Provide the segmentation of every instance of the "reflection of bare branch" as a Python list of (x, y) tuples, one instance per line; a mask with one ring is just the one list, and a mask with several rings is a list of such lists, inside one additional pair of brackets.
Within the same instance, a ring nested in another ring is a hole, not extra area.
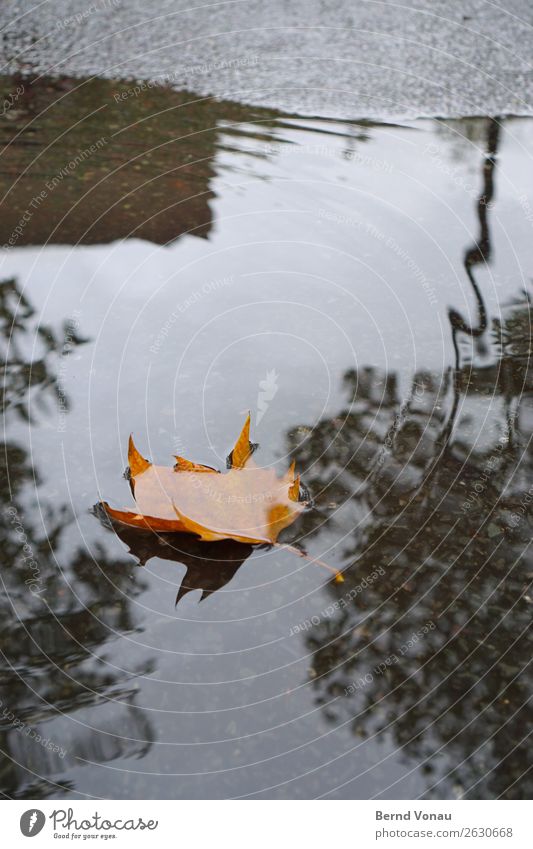
[[(34, 327), (31, 322), (36, 312), (19, 289), (14, 279), (0, 281), (0, 342), (2, 346), (2, 364), (0, 368), (0, 412), (13, 411), (24, 420), (28, 420), (28, 400), (30, 393), (37, 392), (31, 401), (45, 414), (51, 397), (67, 411), (70, 401), (59, 384), (58, 376), (50, 360), (54, 357), (64, 357), (71, 349), (88, 341), (79, 335), (69, 322), (65, 322), (60, 333), (47, 326), (39, 325)], [(40, 352), (35, 353), (34, 347)]]
[[(345, 543), (344, 585), (328, 585), (328, 593), (340, 603), (305, 632), (306, 648), (313, 653), (311, 682), (326, 720), (334, 724), (347, 720), (361, 741), (386, 732), (407, 754), (424, 764), (429, 798), (463, 792), (475, 799), (491, 797), (528, 798), (532, 791), (529, 750), (522, 730), (533, 721), (530, 697), (531, 674), (522, 661), (532, 653), (529, 609), (521, 600), (531, 578), (531, 566), (523, 550), (533, 534), (533, 499), (528, 488), (533, 477), (533, 455), (512, 442), (520, 409), (533, 410), (533, 374), (530, 366), (532, 306), (525, 298), (503, 310), (504, 319), (490, 324), (475, 269), (490, 258), (489, 204), (493, 196), (498, 127), (492, 120), (488, 126), (487, 151), (483, 167), (483, 188), (477, 204), (480, 232), (478, 241), (465, 252), (464, 265), (477, 304), (477, 320), (471, 325), (455, 310), (449, 312), (456, 359), (448, 374), (416, 374), (404, 401), (398, 396), (396, 375), (369, 368), (345, 375), (350, 405), (335, 418), (320, 421), (301, 444), (298, 431), (289, 434), (290, 447), (298, 465), (308, 469), (307, 479), (319, 509), (303, 517), (305, 534), (330, 540), (342, 532)], [(459, 341), (462, 334), (478, 343), (492, 332), (500, 356), (485, 366), (461, 363)], [(476, 400), (495, 397), (489, 428), (483, 426), (484, 442), (476, 445)], [(350, 594), (362, 576), (382, 566), (385, 575), (361, 592)], [(437, 625), (410, 653), (400, 648), (429, 621)], [(509, 520), (513, 510), (518, 518), (514, 526)], [(451, 388), (454, 397), (446, 413)], [(480, 722), (465, 721), (479, 715)]]
[[(79, 766), (82, 759), (100, 762), (142, 754), (153, 737), (150, 725), (135, 707), (136, 675), (151, 672), (151, 662), (143, 661), (128, 673), (104, 662), (107, 643), (118, 633), (134, 628), (131, 600), (142, 584), (125, 570), (116, 570), (117, 558), (109, 556), (103, 547), (93, 547), (92, 554), (85, 547), (70, 550), (62, 563), (62, 543), (73, 514), (69, 506), (55, 500), (39, 502), (39, 511), (30, 508), (25, 498), (29, 486), (42, 486), (48, 471), (35, 466), (26, 449), (13, 440), (0, 445), (0, 474), (5, 485), (0, 489), (0, 527), (4, 568), (2, 572), (0, 655), (3, 662), (0, 697), (0, 743), (0, 794), (22, 798), (33, 790), (44, 798), (55, 776), (63, 772), (66, 764)], [(2, 378), (3, 406), (25, 417), (28, 392), (37, 387), (45, 403), (58, 389), (54, 366), (74, 346), (85, 342), (68, 323), (59, 331), (33, 326), (35, 311), (12, 279), (0, 283), (0, 340), (9, 354)], [(20, 733), (20, 723), (60, 740), (66, 759), (35, 743), (33, 738)], [(86, 729), (88, 717), (81, 713), (98, 703), (100, 716), (105, 715), (102, 733)], [(42, 351), (35, 360), (31, 355), (36, 334)], [(13, 714), (18, 725), (8, 718)]]

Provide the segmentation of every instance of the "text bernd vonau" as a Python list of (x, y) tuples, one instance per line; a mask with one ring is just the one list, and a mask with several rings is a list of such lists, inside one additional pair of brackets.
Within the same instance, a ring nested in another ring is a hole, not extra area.
[(376, 810), (376, 820), (401, 821), (410, 821), (412, 818), (412, 814), (414, 820), (426, 821), (431, 820), (435, 821), (450, 820), (452, 819), (452, 813), (430, 813), (418, 810), (408, 811), (401, 813), (388, 813), (380, 810)]

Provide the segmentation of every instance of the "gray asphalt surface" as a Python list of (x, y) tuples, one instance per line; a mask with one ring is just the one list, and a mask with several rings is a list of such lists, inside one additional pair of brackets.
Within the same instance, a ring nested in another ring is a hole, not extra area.
[(529, 0), (506, 0), (505, 6), (485, 0), (405, 0), (401, 3), (388, 0), (235, 0), (207, 4), (194, 0), (48, 0), (34, 4), (4, 1), (0, 8), (1, 58), (4, 74), (20, 70), (80, 76), (93, 75), (163, 81), (202, 95), (212, 95), (304, 113), (339, 117), (394, 119), (425, 115), (452, 116), (486, 114), (533, 114), (533, 3)]

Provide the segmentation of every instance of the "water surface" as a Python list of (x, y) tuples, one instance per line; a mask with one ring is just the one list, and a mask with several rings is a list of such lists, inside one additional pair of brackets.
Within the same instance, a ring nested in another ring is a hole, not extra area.
[[(131, 83), (41, 79), (3, 115), (0, 314), (4, 354), (2, 648), (0, 790), (11, 798), (371, 798), (519, 798), (531, 796), (527, 735), (530, 724), (531, 436), (532, 427), (531, 312), (533, 125), (530, 119), (423, 121), (397, 126), (294, 117), (152, 88), (130, 95)], [(345, 584), (331, 582), (329, 572), (287, 551), (228, 546), (206, 552), (194, 541), (111, 531), (90, 510), (100, 496), (117, 506), (132, 506), (124, 471), (130, 431), (144, 455), (166, 464), (176, 453), (221, 469), (249, 409), (260, 463), (284, 470), (294, 458), (315, 504), (283, 538), (344, 572)], [(15, 91), (17, 81), (5, 78), (4, 92)]]

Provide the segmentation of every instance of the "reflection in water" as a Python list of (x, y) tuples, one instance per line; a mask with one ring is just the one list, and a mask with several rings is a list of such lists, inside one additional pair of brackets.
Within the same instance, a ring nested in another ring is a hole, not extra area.
[(87, 341), (78, 335), (75, 322), (65, 321), (59, 333), (39, 323), (36, 313), (14, 279), (0, 281), (0, 328), (2, 351), (2, 382), (0, 401), (2, 411), (13, 410), (24, 419), (29, 420), (31, 403), (35, 410), (46, 409), (51, 395), (53, 402), (61, 404), (67, 412), (70, 403), (59, 385), (58, 375), (61, 371), (59, 360), (71, 353), (75, 347)]
[[(43, 468), (17, 443), (8, 439), (1, 445), (2, 479), (0, 519), (3, 555), (0, 650), (5, 665), (0, 680), (0, 791), (12, 798), (44, 797), (73, 784), (60, 778), (69, 770), (88, 761), (97, 763), (144, 753), (153, 736), (148, 721), (135, 709), (136, 677), (150, 671), (150, 663), (125, 674), (109, 664), (111, 645), (118, 635), (135, 628), (130, 599), (141, 591), (140, 583), (132, 587), (128, 575), (116, 570), (116, 561), (110, 560), (101, 546), (90, 552), (79, 545), (69, 552), (65, 563), (61, 555), (62, 538), (75, 518), (66, 503), (43, 503), (28, 494), (36, 484), (45, 486), (52, 470)], [(49, 327), (34, 326), (35, 311), (12, 279), (0, 283), (1, 322), (0, 331), (6, 356), (3, 383), (6, 426), (18, 418), (33, 422), (35, 410), (45, 412), (58, 403), (68, 411), (68, 400), (58, 383), (61, 359), (86, 341), (67, 321), (61, 333)], [(43, 351), (34, 352), (35, 336)], [(96, 719), (92, 708), (99, 706)]]
[(142, 567), (153, 557), (184, 565), (187, 571), (183, 578), (176, 597), (176, 606), (187, 593), (196, 590), (201, 590), (200, 601), (227, 585), (253, 551), (253, 546), (229, 540), (214, 542), (202, 542), (192, 535), (175, 533), (158, 533), (136, 529), (117, 522), (111, 522), (100, 508), (97, 512), (103, 524), (112, 528), (122, 542), (128, 546), (128, 550), (138, 561)]
[[(0, 127), (3, 148), (0, 155), (3, 173), (8, 177), (0, 215), (0, 244), (13, 246), (49, 244), (103, 244), (119, 238), (144, 238), (163, 245), (186, 232), (205, 239), (211, 228), (210, 203), (214, 197), (207, 184), (213, 177), (212, 161), (217, 137), (217, 117), (222, 113), (226, 120), (242, 120), (245, 109), (235, 104), (224, 104), (156, 86), (144, 90), (142, 98), (133, 95), (130, 83), (93, 78), (82, 81), (68, 77), (58, 81), (40, 76), (33, 82), (26, 82), (21, 96)], [(253, 110), (267, 123), (271, 114), (266, 110)], [(9, 91), (11, 83), (0, 76), (0, 83)]]
[[(464, 265), (476, 299), (478, 322), (471, 327), (456, 310), (448, 311), (457, 359), (451, 376), (417, 372), (406, 402), (399, 398), (396, 375), (371, 368), (346, 373), (349, 407), (333, 419), (321, 421), (302, 446), (297, 447), (298, 432), (288, 435), (296, 461), (312, 470), (310, 481), (319, 509), (315, 516), (307, 515), (306, 536), (320, 534), (328, 523), (336, 524), (350, 565), (344, 572), (346, 585), (327, 587), (339, 604), (305, 635), (308, 647), (313, 653), (313, 685), (328, 722), (335, 724), (348, 718), (354, 735), (361, 739), (390, 734), (399, 750), (422, 769), (427, 781), (426, 797), (448, 796), (530, 798), (532, 790), (528, 736), (533, 718), (530, 702), (531, 600), (527, 593), (533, 575), (528, 546), (533, 529), (531, 486), (533, 463), (530, 441), (533, 406), (533, 373), (530, 365), (532, 308), (527, 296), (503, 309), (502, 316), (489, 324), (483, 298), (474, 276), (475, 265), (490, 261), (491, 250), (487, 210), (492, 197), (498, 134), (497, 122), (489, 122), (483, 191), (477, 205), (481, 231), (476, 245), (466, 251)], [(460, 362), (461, 335), (477, 339), (479, 352), (492, 346), (493, 356), (487, 366)], [(361, 592), (354, 589), (379, 566), (384, 572)], [(399, 782), (392, 781), (380, 791), (393, 799), (401, 790)]]
[[(516, 186), (528, 169), (527, 123), (482, 120), (389, 127), (294, 118), (152, 89), (137, 97), (113, 98), (128, 85), (106, 80), (41, 80), (30, 86), (3, 121), (1, 243), (7, 242), (32, 198), (47, 190), (3, 259), (0, 310), (3, 375), (2, 527), (3, 543), (0, 703), (0, 792), (15, 797), (207, 798), (244, 795), (290, 797), (531, 796), (525, 735), (530, 724), (529, 691), (530, 556), (533, 393), (530, 365), (532, 308), (518, 262), (526, 256), (531, 233), (516, 200)], [(121, 498), (122, 449), (131, 430), (157, 457), (172, 440), (175, 452), (219, 468), (237, 423), (273, 371), (277, 389), (256, 418), (260, 463), (285, 469), (291, 453), (316, 501), (285, 538), (344, 570), (345, 584), (326, 583), (322, 571), (276, 552), (224, 543), (201, 544), (190, 538), (105, 529), (87, 512), (101, 494)], [(474, 203), (461, 182), (482, 157), (482, 188)], [(65, 179), (46, 187), (77, 154), (81, 157)], [(428, 138), (435, 142), (439, 157), (426, 153)], [(195, 605), (192, 590), (208, 601)]]

